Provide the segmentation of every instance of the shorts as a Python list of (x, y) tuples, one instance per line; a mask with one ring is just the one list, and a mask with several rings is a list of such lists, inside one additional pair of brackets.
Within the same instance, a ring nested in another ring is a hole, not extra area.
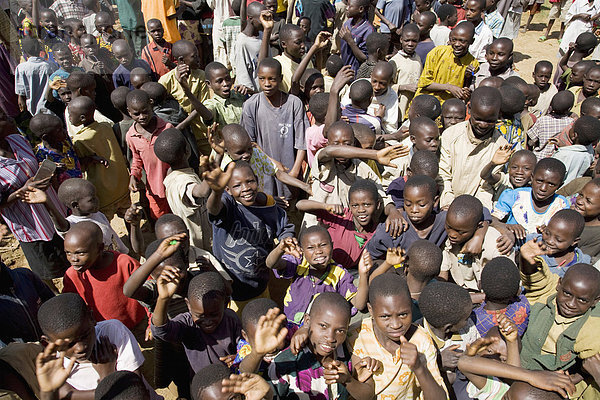
[(20, 242), (21, 248), (32, 271), (36, 274), (43, 280), (52, 280), (56, 278), (62, 278), (70, 265), (64, 252), (64, 245), (63, 240), (56, 232), (50, 241), (45, 241), (41, 240), (30, 242)]
[(130, 194), (128, 193), (120, 199), (116, 201), (111, 204), (104, 207), (99, 210), (101, 212), (105, 215), (109, 222), (112, 220), (115, 214), (122, 218), (127, 210), (131, 205), (131, 201)]
[(166, 198), (151, 194), (149, 191), (146, 191), (146, 196), (149, 202), (150, 218), (155, 221), (163, 215), (171, 212), (168, 202)]
[(556, 2), (551, 4), (551, 8), (549, 12), (548, 19), (553, 20), (560, 19), (561, 22), (565, 22), (565, 18), (569, 9), (572, 4), (570, 1), (564, 0), (560, 0), (562, 1)]

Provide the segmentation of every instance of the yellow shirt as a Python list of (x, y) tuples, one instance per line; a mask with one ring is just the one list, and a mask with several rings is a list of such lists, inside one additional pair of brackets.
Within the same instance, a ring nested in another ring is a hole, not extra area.
[[(440, 150), (439, 175), (445, 184), (440, 201), (440, 208), (448, 205), (458, 196), (464, 194), (473, 195), (481, 201), (484, 207), (492, 208), (493, 187), (479, 177), (481, 170), (489, 163), (497, 149), (508, 143), (496, 129), (491, 136), (484, 140), (474, 137), (469, 120), (457, 124), (447, 129), (442, 136)], [(498, 171), (503, 167), (499, 165), (494, 172)]]
[[(556, 347), (557, 341), (560, 335), (572, 325), (579, 317), (566, 318), (557, 313), (556, 313), (554, 322), (550, 330), (542, 348), (542, 352), (550, 354), (556, 354)], [(556, 300), (554, 300), (555, 305), (556, 307)]]
[[(572, 112), (580, 116), (581, 116), (581, 105), (583, 102), (583, 100), (578, 102), (579, 96), (583, 88), (582, 86), (575, 86), (577, 87), (572, 87), (567, 90), (571, 91), (574, 95), (575, 99), (574, 105), (571, 109), (571, 113)], [(598, 93), (596, 95), (591, 97), (598, 97)]]
[(395, 56), (390, 59), (390, 63), (393, 64), (396, 69), (393, 81), (395, 85), (393, 87), (399, 95), (398, 104), (400, 114), (399, 117), (399, 121), (404, 120), (407, 112), (409, 103), (411, 102), (414, 96), (414, 93), (409, 91), (398, 91), (398, 85), (417, 84), (422, 71), (422, 66), (420, 57), (416, 53), (411, 56), (409, 56), (402, 51), (399, 51)]
[[(274, 59), (278, 60), (282, 67), (282, 72), (283, 78), (280, 85), (280, 90), (289, 93), (291, 87), (292, 79), (293, 75), (298, 68), (299, 64), (286, 55), (282, 53), (281, 55), (275, 56)], [(306, 69), (314, 68), (311, 60)]]
[(469, 65), (474, 67), (476, 71), (479, 66), (479, 62), (469, 53), (459, 59), (455, 57), (451, 46), (447, 45), (445, 46), (438, 46), (429, 52), (424, 65), (423, 70), (418, 83), (418, 88), (415, 96), (422, 94), (430, 94), (436, 97), (442, 104), (446, 100), (453, 97), (449, 92), (434, 91), (430, 91), (424, 88), (432, 83), (447, 84), (451, 84), (463, 88), (465, 71)]
[[(188, 114), (192, 112), (194, 108), (177, 79), (175, 74), (177, 69), (174, 69), (161, 77), (159, 81), (166, 89), (169, 94), (175, 99)], [(188, 82), (191, 92), (202, 102), (206, 101), (210, 96), (209, 89), (205, 81), (205, 72), (200, 69), (190, 70), (190, 75)], [(206, 136), (207, 130), (201, 118), (199, 116), (192, 121), (190, 126), (195, 137), (198, 143), (198, 146), (201, 152), (206, 155), (210, 154), (210, 148)]]
[(93, 123), (81, 129), (73, 138), (73, 145), (77, 155), (81, 158), (96, 155), (104, 158), (109, 161), (108, 168), (98, 163), (91, 163), (85, 171), (85, 178), (93, 183), (96, 188), (97, 195), (99, 199), (99, 208), (102, 209), (121, 201), (124, 197), (129, 195), (128, 187), (129, 181), (129, 176), (125, 160), (110, 124), (106, 123), (93, 122)]
[[(382, 362), (383, 368), (375, 372), (373, 376), (375, 384), (375, 392), (378, 400), (388, 400), (401, 399), (406, 400), (423, 399), (423, 393), (415, 375), (407, 365), (403, 364), (400, 355), (400, 349), (396, 350), (396, 354), (391, 354), (378, 342), (373, 329), (373, 323), (371, 318), (365, 318), (359, 327), (352, 329), (348, 334), (347, 342), (354, 355), (361, 358), (370, 357)], [(436, 361), (437, 352), (429, 335), (418, 326), (409, 342), (415, 345), (420, 353), (424, 355), (427, 361), (427, 368), (437, 383), (447, 392)]]

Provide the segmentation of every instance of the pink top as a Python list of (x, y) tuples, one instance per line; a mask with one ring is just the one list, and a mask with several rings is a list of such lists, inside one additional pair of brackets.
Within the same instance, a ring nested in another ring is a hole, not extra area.
[(326, 138), (323, 135), (324, 125), (312, 125), (305, 131), (306, 147), (307, 145), (308, 163), (310, 167), (312, 167), (315, 154), (320, 149), (326, 146), (328, 142)]
[(166, 197), (163, 181), (166, 176), (169, 165), (161, 161), (156, 157), (153, 147), (158, 135), (163, 131), (174, 127), (172, 125), (157, 117), (157, 124), (150, 141), (145, 138), (135, 130), (136, 122), (131, 126), (126, 135), (126, 141), (133, 154), (133, 158), (131, 164), (131, 175), (140, 180), (142, 176), (142, 170), (146, 171), (147, 181), (147, 190), (152, 194), (162, 198)]

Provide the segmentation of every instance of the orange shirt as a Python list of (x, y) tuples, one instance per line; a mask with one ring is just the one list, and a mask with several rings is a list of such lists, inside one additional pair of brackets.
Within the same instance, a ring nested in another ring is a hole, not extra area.
[(173, 43), (181, 39), (180, 33), (179, 33), (175, 16), (179, 0), (142, 0), (142, 11), (145, 24), (147, 25), (148, 20), (155, 18), (160, 20), (164, 29), (164, 37), (167, 42)]

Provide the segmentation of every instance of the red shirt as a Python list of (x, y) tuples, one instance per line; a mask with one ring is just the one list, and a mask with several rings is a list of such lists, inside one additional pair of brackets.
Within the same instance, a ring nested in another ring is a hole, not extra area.
[[(333, 243), (333, 250), (332, 257), (335, 262), (342, 265), (345, 269), (355, 268), (358, 266), (359, 260), (364, 248), (375, 232), (377, 224), (373, 224), (371, 232), (357, 232), (351, 211), (345, 207), (343, 216), (335, 215), (325, 211), (319, 211), (316, 215), (321, 223), (327, 227)], [(358, 242), (362, 241), (362, 245)]]
[(92, 310), (96, 321), (100, 321), (112, 319), (117, 319), (130, 329), (136, 326), (146, 315), (144, 308), (135, 300), (127, 297), (123, 294), (123, 286), (130, 276), (140, 265), (138, 261), (125, 254), (112, 251), (113, 255), (113, 261), (109, 266), (101, 269), (90, 269), (82, 272), (78, 272), (70, 266), (64, 275), (64, 287), (63, 292), (69, 292), (78, 293)]
[(155, 42), (150, 42), (142, 51), (142, 59), (147, 62), (150, 66), (153, 72), (155, 73), (160, 77), (164, 75), (171, 70), (162, 62), (163, 55), (167, 55), (169, 61), (174, 62), (175, 61), (172, 55), (172, 44), (166, 41), (165, 44), (162, 48), (158, 46)]

